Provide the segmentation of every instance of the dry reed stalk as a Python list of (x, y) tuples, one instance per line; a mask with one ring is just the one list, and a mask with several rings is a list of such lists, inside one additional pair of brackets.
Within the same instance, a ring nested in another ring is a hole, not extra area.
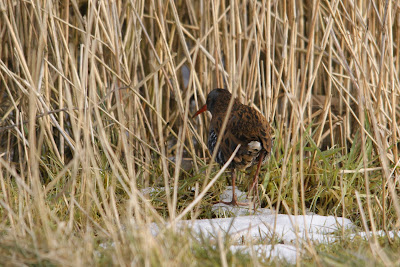
[[(204, 103), (207, 93), (214, 87), (226, 87), (243, 102), (253, 106), (265, 114), (275, 129), (275, 153), (259, 177), (266, 177), (261, 183), (267, 204), (278, 212), (304, 215), (309, 208), (319, 213), (348, 216), (366, 230), (371, 229), (370, 250), (384, 265), (393, 263), (387, 254), (379, 254), (378, 230), (397, 230), (400, 222), (399, 183), (399, 123), (400, 71), (399, 66), (400, 14), (399, 3), (392, 0), (367, 2), (346, 0), (324, 1), (167, 1), (83, 1), (70, 0), (62, 2), (44, 1), (9, 1), (0, 3), (0, 100), (0, 215), (4, 220), (0, 227), (16, 240), (29, 240), (37, 254), (44, 257), (47, 248), (78, 247), (76, 236), (93, 244), (97, 234), (115, 242), (114, 253), (120, 265), (127, 264), (135, 251), (142, 263), (150, 264), (153, 254), (169, 263), (183, 262), (186, 250), (176, 254), (178, 259), (167, 258), (168, 251), (147, 231), (136, 233), (153, 222), (176, 224), (181, 218), (207, 217), (208, 203), (220, 191), (222, 170), (214, 176), (213, 155), (209, 155), (206, 144), (209, 121), (189, 119), (194, 109)], [(78, 266), (93, 263), (90, 259), (79, 261), (79, 255), (91, 255), (96, 248), (70, 250), (69, 255)], [(218, 239), (221, 263), (230, 264), (223, 239)], [(322, 259), (311, 242), (306, 242), (307, 252), (321, 265)], [(158, 195), (142, 193), (142, 188), (164, 186), (165, 192)], [(134, 247), (124, 231), (126, 226), (143, 245)], [(54, 261), (68, 264), (64, 255), (55, 253)], [(299, 252), (302, 245), (299, 239), (296, 244)]]

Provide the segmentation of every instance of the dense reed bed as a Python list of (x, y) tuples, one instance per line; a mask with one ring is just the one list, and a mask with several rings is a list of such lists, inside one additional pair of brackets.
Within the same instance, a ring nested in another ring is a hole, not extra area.
[[(350, 242), (343, 231), (341, 243), (325, 246), (310, 243), (298, 264), (399, 264), (399, 239), (377, 237), (377, 230), (398, 231), (400, 226), (399, 180), (400, 100), (400, 3), (395, 0), (377, 1), (327, 0), (289, 1), (203, 1), (84, 1), (45, 1), (1, 1), (0, 6), (0, 236), (0, 259), (5, 263), (73, 266), (92, 265), (193, 265), (256, 264), (260, 259), (217, 249), (233, 240), (206, 240), (170, 230), (153, 237), (148, 227), (151, 222), (174, 224), (181, 219), (212, 218), (211, 204), (227, 184), (223, 174), (215, 180), (218, 170), (206, 148), (209, 120), (207, 115), (193, 121), (190, 116), (204, 103), (207, 93), (217, 86), (227, 88), (243, 102), (257, 108), (268, 118), (274, 130), (274, 153), (261, 172), (260, 187), (262, 206), (284, 213), (300, 215), (310, 211), (322, 215), (342, 216), (351, 219), (361, 231), (369, 231), (367, 241)], [(242, 175), (238, 187), (246, 190), (249, 181)], [(142, 189), (165, 187), (156, 194)], [(98, 244), (109, 244), (108, 250)], [(280, 264), (273, 259), (269, 264)]]

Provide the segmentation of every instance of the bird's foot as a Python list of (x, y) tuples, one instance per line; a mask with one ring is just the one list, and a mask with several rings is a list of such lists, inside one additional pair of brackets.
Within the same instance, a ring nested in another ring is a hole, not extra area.
[(221, 201), (218, 203), (222, 203), (227, 205), (236, 206), (247, 206), (250, 204), (247, 202), (238, 202), (237, 200), (233, 199), (231, 199), (233, 200), (229, 202), (225, 201)]

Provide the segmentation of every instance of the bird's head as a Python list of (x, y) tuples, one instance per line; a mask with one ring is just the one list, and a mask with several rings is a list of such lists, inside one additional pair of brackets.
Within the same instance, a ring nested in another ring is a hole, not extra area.
[(207, 110), (211, 112), (211, 114), (214, 114), (217, 110), (221, 108), (225, 108), (226, 109), (231, 97), (231, 93), (227, 90), (218, 88), (213, 90), (209, 93), (207, 97), (206, 104), (199, 109), (193, 116), (193, 118)]

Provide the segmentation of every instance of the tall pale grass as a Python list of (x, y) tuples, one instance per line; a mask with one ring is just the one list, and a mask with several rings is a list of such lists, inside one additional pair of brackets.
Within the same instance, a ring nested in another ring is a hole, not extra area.
[[(147, 231), (150, 222), (173, 224), (184, 218), (209, 217), (206, 204), (215, 199), (223, 179), (217, 179), (206, 148), (208, 117), (192, 120), (193, 111), (204, 103), (207, 93), (215, 87), (225, 87), (243, 102), (260, 110), (270, 121), (274, 129), (274, 155), (262, 172), (263, 204), (280, 212), (303, 215), (309, 209), (319, 214), (330, 214), (351, 218), (360, 228), (370, 232), (369, 241), (371, 253), (385, 264), (396, 263), (382, 252), (376, 234), (377, 230), (398, 230), (400, 226), (399, 184), (400, 4), (395, 0), (378, 1), (326, 0), (294, 1), (203, 1), (4, 1), (0, 2), (0, 138), (0, 232), (0, 258), (17, 264), (48, 263), (77, 266), (102, 262), (93, 256), (100, 242), (114, 242), (108, 260), (116, 264), (175, 265), (191, 262), (189, 240), (178, 242), (166, 234), (162, 242)], [(146, 194), (141, 189), (149, 186), (164, 186), (165, 192), (157, 196)], [(318, 263), (318, 254), (310, 253)]]

